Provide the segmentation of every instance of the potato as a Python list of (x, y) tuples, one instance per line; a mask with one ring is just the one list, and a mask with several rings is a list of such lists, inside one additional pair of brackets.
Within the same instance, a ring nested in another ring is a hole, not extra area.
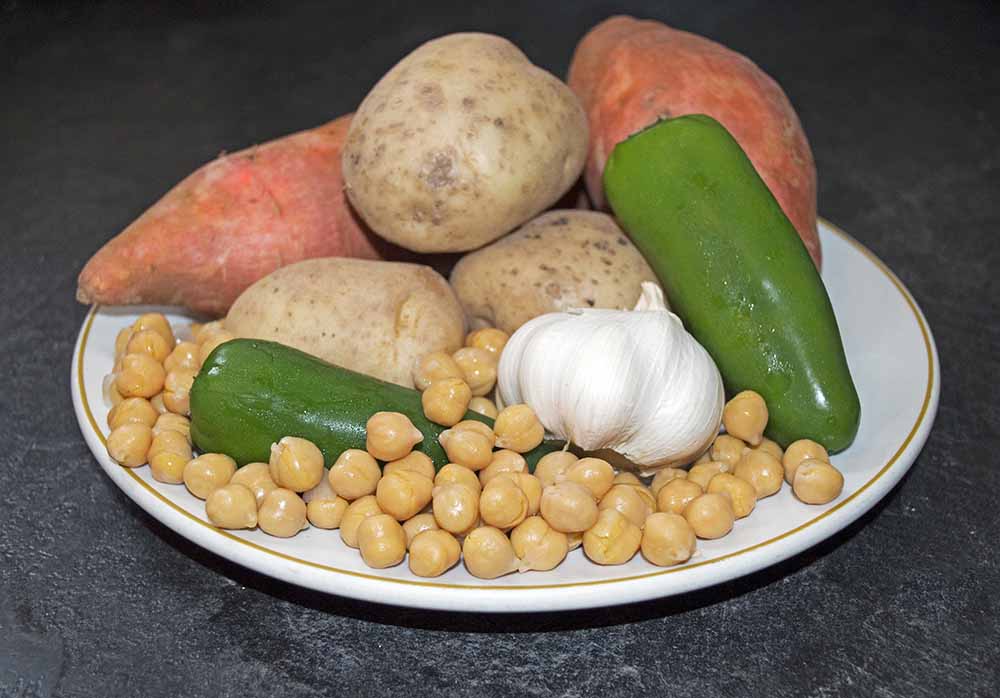
[(281, 268), (255, 283), (237, 298), (224, 322), (226, 328), (236, 336), (276, 341), (302, 350), (334, 364), (408, 387), (413, 387), (412, 371), (417, 359), (433, 351), (453, 352), (463, 345), (465, 325), (461, 307), (445, 279), (432, 269), (423, 265), (342, 258), (320, 258), (300, 262)]
[(641, 255), (611, 217), (599, 212), (576, 210), (554, 210), (537, 217), (506, 237), (482, 249), (465, 255), (453, 269), (450, 280), (473, 326), (496, 326), (510, 334), (527, 321), (541, 314), (577, 307), (632, 308), (639, 297), (643, 281), (656, 281), (656, 277)]
[(374, 231), (386, 239), (416, 252), (453, 252), (473, 249), (495, 240), (552, 205), (570, 188), (581, 172), (587, 151), (588, 125), (579, 101), (564, 83), (533, 64), (510, 41), (487, 34), (464, 33), (445, 36), (422, 45), (391, 69), (364, 99), (352, 122), (341, 158), (348, 199)]

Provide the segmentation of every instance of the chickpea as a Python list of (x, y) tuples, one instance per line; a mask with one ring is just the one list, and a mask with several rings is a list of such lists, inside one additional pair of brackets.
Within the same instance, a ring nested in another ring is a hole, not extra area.
[(387, 474), (396, 470), (409, 470), (423, 475), (428, 478), (433, 480), (435, 476), (435, 469), (431, 458), (424, 453), (417, 451), (413, 451), (401, 459), (386, 463), (382, 470), (383, 474)]
[(169, 373), (174, 370), (181, 369), (190, 370), (196, 372), (201, 367), (198, 361), (199, 353), (199, 348), (197, 344), (185, 341), (177, 344), (163, 362), (165, 370)]
[(481, 526), (470, 532), (464, 539), (462, 548), (465, 564), (470, 574), (479, 578), (492, 579), (516, 571), (518, 563), (512, 544), (506, 535), (498, 529), (488, 526)]
[(161, 336), (169, 347), (175, 346), (175, 339), (169, 322), (164, 315), (157, 313), (147, 313), (140, 316), (134, 323), (132, 327), (133, 333), (137, 334), (149, 330), (153, 331)]
[(650, 485), (650, 489), (655, 497), (664, 486), (671, 481), (677, 479), (686, 479), (688, 476), (688, 471), (683, 469), (668, 467), (657, 471)]
[(590, 528), (597, 521), (599, 514), (597, 506), (589, 489), (575, 482), (565, 481), (543, 488), (540, 504), (540, 513), (550, 526), (565, 533), (581, 532)]
[(258, 524), (261, 530), (270, 535), (285, 538), (291, 537), (307, 527), (307, 506), (298, 494), (285, 488), (277, 488), (266, 495), (257, 512)]
[(195, 496), (201, 499), (205, 499), (216, 489), (229, 483), (236, 470), (235, 460), (226, 455), (218, 453), (207, 453), (187, 462), (183, 470), (182, 478), (187, 489)]
[(616, 509), (606, 509), (600, 512), (597, 522), (583, 534), (583, 549), (588, 558), (597, 564), (608, 565), (624, 564), (632, 558), (640, 548), (642, 537), (642, 530)]
[(342, 452), (330, 469), (327, 478), (334, 492), (339, 496), (349, 501), (374, 493), (382, 476), (382, 472), (374, 458), (366, 451), (358, 449), (349, 449)]
[(426, 418), (434, 423), (448, 427), (453, 426), (463, 419), (471, 400), (472, 394), (468, 385), (462, 380), (458, 378), (446, 378), (432, 383), (421, 395), (422, 408)]
[(490, 480), (502, 473), (522, 472), (526, 473), (528, 469), (526, 460), (519, 454), (513, 451), (506, 449), (492, 453), (492, 459), (489, 465), (484, 469), (479, 471), (479, 479), (482, 485), (486, 486)]
[(640, 485), (626, 484), (619, 484), (613, 486), (602, 498), (598, 505), (599, 511), (610, 508), (615, 509), (621, 513), (633, 523), (642, 528), (647, 517), (656, 511), (656, 502)]
[(733, 466), (725, 462), (710, 462), (693, 465), (688, 473), (687, 479), (698, 484), (703, 490), (707, 490), (709, 482), (719, 473), (731, 473), (733, 470)]
[(451, 483), (437, 486), (433, 490), (432, 506), (433, 510), (433, 517), (439, 528), (458, 535), (466, 533), (476, 526), (479, 519), (480, 499), (477, 492), (464, 485)]
[(544, 571), (553, 569), (564, 560), (569, 550), (569, 542), (566, 534), (551, 528), (541, 516), (531, 516), (514, 528), (510, 535), (511, 544), (519, 561), (518, 571), (523, 572), (531, 570)]
[(731, 530), (735, 520), (735, 516), (731, 501), (727, 495), (713, 493), (700, 495), (690, 502), (684, 509), (682, 514), (689, 524), (698, 538), (709, 539), (715, 539), (727, 535)]
[(344, 499), (336, 495), (329, 483), (328, 478), (321, 478), (319, 483), (311, 489), (303, 493), (302, 497), (307, 507), (307, 519), (311, 524), (320, 528), (329, 530), (338, 528), (349, 503)]
[(397, 470), (382, 477), (379, 481), (376, 490), (376, 497), (380, 509), (400, 521), (405, 521), (420, 512), (432, 499), (433, 484), (430, 479), (416, 472), (404, 470)]
[(314, 499), (307, 503), (307, 518), (310, 523), (318, 528), (331, 530), (339, 527), (349, 503), (342, 498), (336, 497), (332, 499)]
[(660, 489), (656, 499), (657, 503), (657, 510), (661, 512), (675, 513), (680, 514), (690, 501), (703, 494), (703, 490), (697, 483), (684, 479), (676, 479), (667, 483)]
[(729, 496), (735, 517), (739, 519), (748, 516), (755, 508), (757, 496), (754, 486), (748, 482), (730, 473), (722, 472), (713, 477), (706, 488), (707, 492), (713, 494), (724, 494)]
[(475, 471), (482, 470), (490, 464), (493, 455), (489, 439), (477, 431), (467, 429), (458, 431), (453, 428), (443, 431), (438, 438), (439, 442), (444, 449), (450, 461), (463, 465)]
[(127, 346), (134, 332), (132, 325), (120, 329), (116, 336), (114, 348), (114, 353), (116, 360), (125, 355)]
[(192, 455), (189, 447), (186, 453), (181, 453), (170, 451), (163, 451), (154, 456), (148, 458), (152, 477), (157, 481), (169, 484), (181, 484), (183, 480), (183, 472)]
[(492, 327), (487, 327), (470, 332), (466, 337), (465, 346), (485, 350), (493, 356), (494, 360), (498, 362), (503, 349), (510, 338), (510, 335), (500, 329)]
[(523, 521), (528, 515), (528, 499), (515, 482), (508, 478), (494, 478), (482, 491), (479, 504), (480, 515), (486, 524), (505, 531), (514, 527)]
[(438, 471), (434, 479), (434, 484), (436, 488), (447, 484), (460, 484), (466, 486), (475, 493), (478, 503), (478, 497), (481, 490), (481, 483), (475, 472), (464, 466), (453, 463), (447, 464)]
[(645, 559), (654, 565), (669, 566), (680, 564), (689, 560), (696, 550), (696, 536), (691, 526), (683, 516), (671, 513), (661, 512), (650, 515), (646, 522), (641, 543), (641, 550)]
[(712, 461), (711, 454), (711, 447), (703, 453), (695, 460), (693, 464), (698, 464)]
[(829, 462), (829, 455), (827, 451), (820, 443), (807, 439), (801, 439), (790, 444), (784, 454), (782, 460), (785, 478), (789, 484), (793, 484), (795, 472), (799, 464), (807, 459)]
[(358, 529), (362, 521), (369, 517), (384, 513), (380, 508), (375, 496), (367, 495), (357, 499), (350, 503), (341, 520), (340, 527), (341, 540), (350, 547), (357, 548), (358, 544), (357, 537)]
[(172, 347), (167, 344), (165, 339), (157, 332), (150, 330), (144, 330), (142, 331), (133, 333), (128, 342), (125, 349), (125, 354), (137, 353), (145, 353), (159, 363), (162, 363), (170, 354)]
[(198, 365), (202, 366), (217, 347), (235, 338), (234, 334), (224, 330), (211, 333), (202, 333), (199, 337), (199, 346)]
[(178, 368), (166, 374), (162, 393), (164, 404), (171, 412), (183, 415), (190, 415), (190, 391), (195, 378), (195, 371), (188, 369)]
[(367, 518), (359, 524), (357, 534), (358, 546), (363, 560), (369, 567), (380, 569), (395, 566), (402, 561), (406, 553), (406, 539), (402, 526), (393, 518), (385, 514), (378, 514)]
[(210, 522), (221, 528), (232, 529), (253, 528), (257, 526), (258, 513), (256, 500), (253, 494), (246, 486), (239, 484), (229, 484), (213, 490), (206, 500), (206, 514)]
[(741, 440), (728, 434), (722, 434), (715, 439), (709, 452), (710, 460), (716, 462), (724, 462), (734, 466), (738, 463), (742, 455), (746, 444)]
[(554, 485), (563, 473), (574, 463), (579, 459), (576, 455), (568, 451), (556, 451), (545, 455), (541, 458), (536, 465), (534, 473), (542, 483), (544, 487)]
[(192, 323), (190, 327), (192, 337), (195, 343), (200, 345), (210, 338), (211, 335), (220, 331), (224, 330), (223, 324), (223, 320), (216, 320), (204, 324)]
[(468, 405), (468, 410), (481, 414), (494, 420), (498, 415), (499, 411), (495, 403), (487, 397), (477, 396), (471, 399)]
[(160, 392), (164, 386), (165, 373), (161, 364), (147, 354), (126, 354), (122, 359), (122, 367), (116, 379), (116, 387), (123, 397), (142, 397), (149, 398)]
[(544, 437), (544, 429), (533, 410), (527, 404), (517, 404), (507, 407), (499, 413), (494, 425), (494, 431), (496, 435), (496, 447), (513, 450), (523, 454), (540, 445)]
[(161, 415), (169, 413), (169, 411), (165, 405), (162, 392), (160, 392), (149, 399), (151, 404), (157, 412), (157, 413)]
[(105, 377), (102, 386), (102, 392), (105, 402), (113, 407), (118, 405), (125, 399), (121, 394), (117, 387), (117, 373), (113, 372)]
[(433, 513), (421, 513), (409, 519), (402, 524), (406, 540), (407, 549), (409, 549), (415, 537), (424, 531), (431, 530), (441, 530)]
[(843, 490), (844, 480), (843, 476), (838, 469), (828, 462), (816, 459), (807, 459), (799, 463), (796, 469), (793, 484), (793, 491), (797, 498), (807, 504), (826, 504), (838, 497)]
[(750, 390), (745, 390), (734, 396), (725, 406), (723, 412), (723, 424), (727, 433), (746, 442), (752, 446), (759, 445), (768, 421), (768, 409), (762, 396), (757, 392)]
[(526, 472), (510, 472), (506, 473), (501, 473), (493, 480), (503, 479), (507, 479), (513, 482), (524, 494), (527, 499), (528, 505), (527, 516), (533, 516), (539, 513), (541, 495), (543, 490), (543, 486), (540, 480), (533, 475)]
[(572, 551), (582, 546), (583, 532), (572, 532), (566, 534), (568, 543), (568, 550)]
[(170, 484), (181, 484), (183, 480), (183, 474), (185, 466), (193, 457), (191, 445), (182, 433), (172, 430), (165, 430), (154, 435), (147, 457), (153, 478), (158, 481)]
[(408, 455), (416, 444), (423, 440), (423, 435), (413, 424), (409, 417), (399, 412), (377, 412), (368, 419), (366, 426), (366, 450), (377, 459), (385, 461), (399, 460)]
[(783, 461), (784, 452), (779, 444), (769, 438), (763, 437), (759, 445), (750, 450), (758, 450), (766, 452), (773, 456), (779, 461)]
[(305, 438), (285, 436), (277, 443), (271, 445), (269, 466), (271, 477), (280, 487), (301, 493), (316, 487), (325, 474), (323, 454), (315, 444)]
[(182, 434), (190, 445), (191, 442), (190, 429), (190, 420), (184, 416), (169, 412), (166, 412), (157, 416), (155, 424), (153, 426), (153, 433), (155, 435), (164, 431), (175, 431)]
[(749, 450), (740, 460), (733, 471), (734, 475), (749, 482), (756, 490), (758, 499), (773, 495), (780, 490), (784, 474), (782, 464), (771, 455), (763, 451)]
[(410, 543), (409, 567), (412, 573), (420, 577), (436, 577), (441, 575), (456, 564), (461, 556), (461, 546), (454, 536), (445, 531), (434, 529), (419, 532)]
[(464, 373), (452, 356), (442, 351), (436, 351), (425, 355), (417, 361), (413, 374), (414, 385), (418, 391), (425, 391), (433, 382), (449, 379), (458, 379), (464, 381)]
[(617, 472), (612, 482), (613, 485), (621, 484), (642, 485), (642, 482), (638, 476), (631, 472), (625, 471)]
[(491, 426), (478, 420), (471, 419), (460, 421), (460, 422), (451, 427), (451, 431), (455, 432), (462, 431), (473, 431), (482, 435), (489, 441), (491, 450), (495, 444), (495, 435)]
[(145, 424), (137, 423), (126, 423), (112, 430), (107, 439), (107, 448), (109, 456), (118, 464), (129, 467), (137, 467), (147, 463), (147, 454), (153, 438), (151, 428)]
[(273, 480), (270, 474), (269, 464), (260, 462), (253, 462), (245, 465), (236, 470), (229, 483), (241, 484), (247, 487), (254, 495), (259, 507), (268, 493), (279, 487)]
[(453, 353), (453, 359), (463, 372), (465, 382), (469, 385), (473, 396), (484, 396), (492, 390), (497, 378), (497, 365), (498, 357), (486, 350), (472, 347), (464, 347)]
[(595, 500), (600, 500), (607, 492), (611, 488), (614, 477), (614, 471), (611, 465), (604, 459), (588, 457), (577, 460), (561, 475), (561, 481), (568, 481), (575, 482), (584, 486), (590, 491)]
[(112, 430), (126, 423), (136, 423), (143, 424), (151, 428), (155, 425), (158, 415), (147, 399), (140, 397), (131, 397), (122, 400), (109, 411), (107, 418), (108, 427)]

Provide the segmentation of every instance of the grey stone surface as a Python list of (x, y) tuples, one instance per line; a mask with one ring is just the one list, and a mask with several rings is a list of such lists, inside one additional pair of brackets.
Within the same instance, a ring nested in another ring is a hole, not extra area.
[[(28, 6), (5, 0), (0, 3), (0, 349), (6, 365), (0, 404), (0, 696), (515, 695), (843, 696), (992, 696), (1000, 694), (1000, 571), (997, 559), (1000, 430), (998, 288), (1000, 209), (1000, 82), (1000, 14), (996, 3), (699, 3), (391, 3), (113, 3)], [(433, 35), (472, 28), (507, 34), (540, 64), (563, 74), (576, 39), (598, 19), (620, 10), (656, 17), (714, 38), (750, 55), (781, 82), (799, 111), (819, 163), (821, 212), (878, 253), (916, 294), (938, 339), (944, 385), (936, 428), (911, 473), (879, 506), (845, 532), (786, 563), (720, 587), (638, 605), (576, 613), (503, 616), (428, 613), (357, 603), (285, 586), (220, 560), (180, 539), (137, 509), (100, 471), (79, 435), (67, 388), (72, 344), (86, 310), (73, 302), (76, 274), (88, 256), (186, 173), (215, 154), (316, 124), (350, 110), (398, 56)]]

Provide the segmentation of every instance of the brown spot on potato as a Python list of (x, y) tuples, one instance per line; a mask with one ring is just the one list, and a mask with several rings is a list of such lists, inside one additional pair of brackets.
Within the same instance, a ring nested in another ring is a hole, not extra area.
[(461, 103), (464, 110), (469, 111), (475, 108), (476, 104), (476, 100), (473, 98), (468, 96), (463, 98)]
[(555, 299), (558, 299), (562, 297), (562, 292), (559, 284), (553, 281), (546, 284), (544, 289), (546, 294)]
[(435, 190), (444, 188), (454, 183), (456, 176), (454, 165), (456, 154), (454, 149), (450, 146), (439, 150), (428, 151), (424, 156), (420, 171), (419, 176), (428, 186)]

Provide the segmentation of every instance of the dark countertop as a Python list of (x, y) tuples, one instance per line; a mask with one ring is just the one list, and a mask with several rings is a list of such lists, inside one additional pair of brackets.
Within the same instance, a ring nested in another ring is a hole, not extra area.
[[(0, 1), (0, 224), (2, 228), (0, 335), (7, 376), (0, 397), (0, 493), (0, 696), (11, 696), (447, 695), (920, 696), (1000, 695), (1000, 565), (997, 561), (1000, 419), (995, 380), (1000, 373), (1000, 242), (1000, 132), (1000, 6), (993, 2), (909, 3), (610, 2), (413, 4), (395, 3), (224, 3), (26, 5)], [(131, 503), (99, 469), (78, 432), (68, 388), (70, 354), (86, 309), (73, 302), (76, 274), (90, 254), (185, 174), (218, 153), (320, 123), (353, 108), (368, 88), (398, 57), (426, 38), (464, 28), (506, 34), (541, 65), (563, 75), (576, 40), (597, 20), (624, 9), (713, 37), (749, 55), (782, 84), (801, 115), (818, 162), (820, 212), (878, 253), (912, 290), (937, 336), (944, 386), (936, 426), (912, 471), (882, 503), (848, 530), (788, 562), (720, 587), (640, 605), (554, 615), (448, 615), (364, 604), (286, 586), (227, 563), (177, 537)]]

